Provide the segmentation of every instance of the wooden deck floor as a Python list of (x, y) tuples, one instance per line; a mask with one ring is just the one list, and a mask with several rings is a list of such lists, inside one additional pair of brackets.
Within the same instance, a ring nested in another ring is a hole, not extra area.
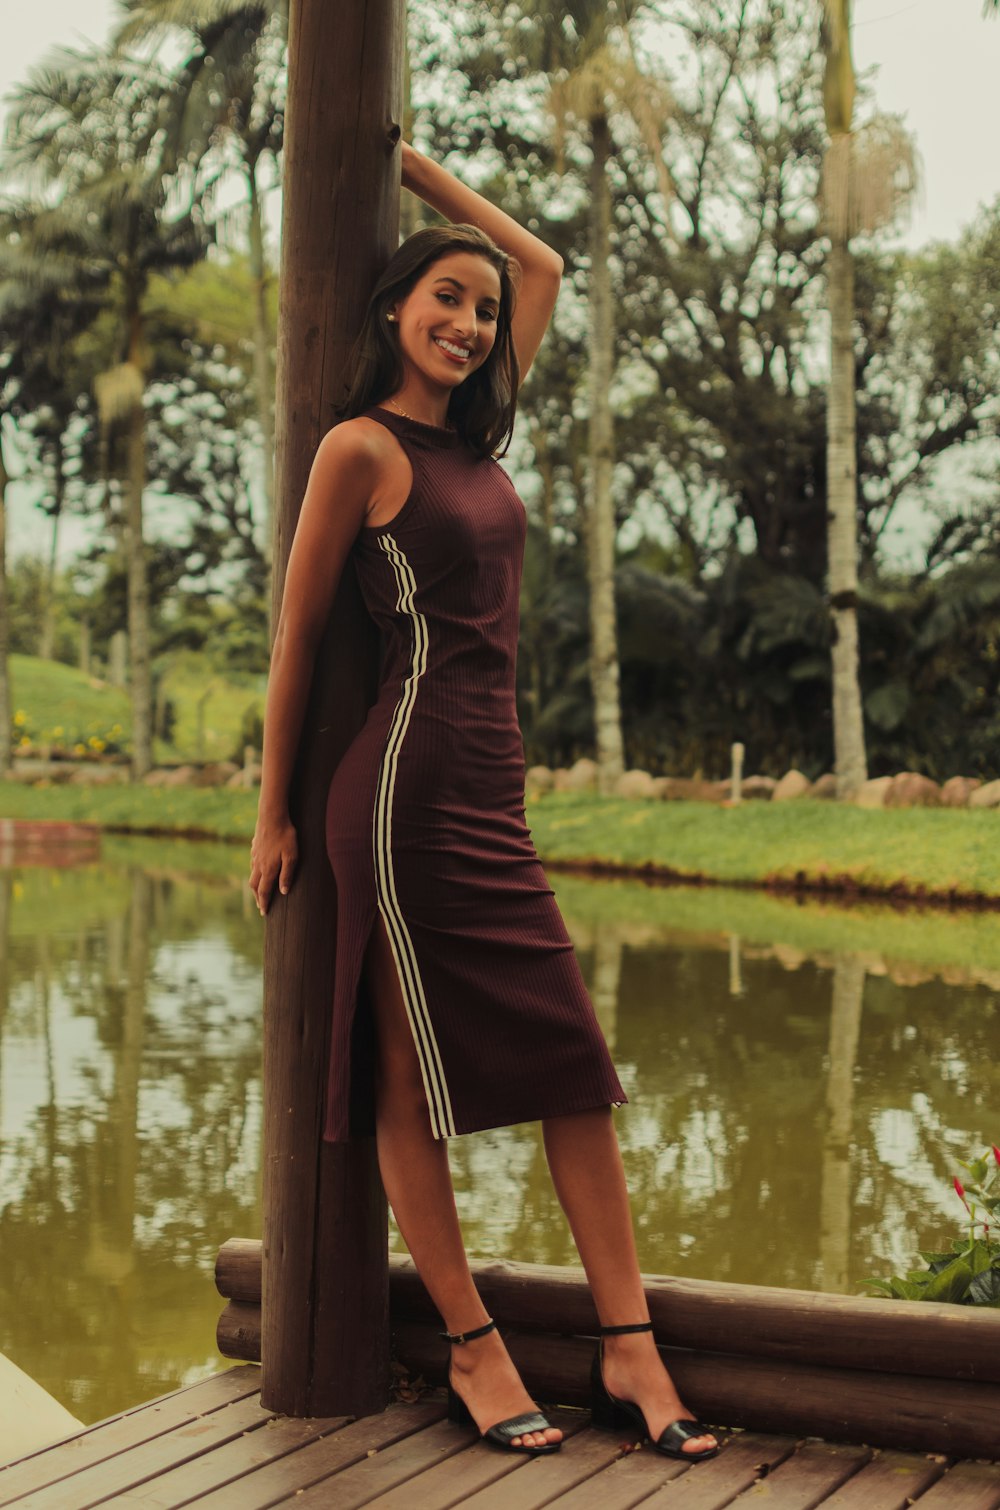
[(440, 1396), (392, 1406), (382, 1415), (353, 1422), (348, 1418), (299, 1421), (274, 1416), (259, 1405), (259, 1368), (239, 1367), (125, 1413), (0, 1470), (0, 1505), (33, 1510), (83, 1510), (96, 1505), (155, 1510), (194, 1505), (206, 1510), (258, 1510), (292, 1503), (303, 1510), (349, 1510), (360, 1505), (386, 1510), (558, 1510), (661, 1510), (720, 1510), (734, 1504), (753, 1510), (878, 1510), (999, 1510), (1000, 1466), (746, 1432), (732, 1433), (718, 1459), (690, 1468), (628, 1445), (612, 1434), (593, 1431), (586, 1412), (554, 1412), (569, 1438), (560, 1455), (532, 1460), (509, 1458), (475, 1441), (473, 1431), (448, 1424)]

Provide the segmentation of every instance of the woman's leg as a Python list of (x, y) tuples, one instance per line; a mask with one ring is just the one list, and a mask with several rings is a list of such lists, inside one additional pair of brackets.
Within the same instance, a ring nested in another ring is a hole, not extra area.
[[(419, 1064), (399, 985), (398, 974), (381, 919), (374, 928), (365, 963), (366, 986), (373, 1008), (378, 1044), (376, 1079), (376, 1136), (382, 1180), (397, 1223), (423, 1281), (449, 1332), (471, 1331), (488, 1319), (470, 1272), (457, 1215), (445, 1141), (433, 1138)], [(498, 1332), (451, 1349), (451, 1369), (455, 1385), (481, 1430), (534, 1408)], [(561, 1440), (562, 1432), (553, 1428), (513, 1440), (535, 1446)]]
[[(610, 1106), (591, 1111), (548, 1119), (543, 1124), (546, 1151), (556, 1191), (569, 1222), (588, 1278), (602, 1325), (620, 1325), (648, 1320), (648, 1309), (640, 1277), (624, 1171)], [(682, 1402), (648, 1332), (604, 1338), (604, 1378), (610, 1393), (639, 1405), (654, 1441), (669, 1423), (691, 1415)], [(691, 1438), (682, 1450), (693, 1454), (715, 1445), (714, 1437)]]

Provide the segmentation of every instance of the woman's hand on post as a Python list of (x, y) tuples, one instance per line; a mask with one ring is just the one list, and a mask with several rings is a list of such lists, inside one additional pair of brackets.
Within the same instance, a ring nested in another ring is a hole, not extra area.
[(251, 868), (249, 884), (261, 915), (266, 914), (276, 883), (281, 894), (287, 894), (293, 881), (298, 861), (298, 847), (296, 831), (289, 818), (267, 819), (259, 817), (251, 845)]

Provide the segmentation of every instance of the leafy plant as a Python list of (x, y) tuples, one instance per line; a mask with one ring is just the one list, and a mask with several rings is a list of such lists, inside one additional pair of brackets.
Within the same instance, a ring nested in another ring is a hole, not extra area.
[(870, 1278), (866, 1282), (873, 1293), (896, 1299), (943, 1302), (1000, 1308), (1000, 1149), (995, 1145), (980, 1157), (962, 1165), (967, 1173), (966, 1184), (956, 1176), (952, 1184), (967, 1213), (968, 1229), (966, 1236), (953, 1241), (949, 1249), (943, 1252), (920, 1252), (927, 1269), (909, 1271), (905, 1277), (894, 1276), (887, 1280)]

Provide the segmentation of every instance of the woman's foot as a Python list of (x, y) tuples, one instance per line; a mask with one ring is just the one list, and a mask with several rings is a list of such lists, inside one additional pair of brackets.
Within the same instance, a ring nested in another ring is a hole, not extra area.
[[(651, 1331), (603, 1337), (602, 1372), (605, 1385), (611, 1395), (636, 1405), (644, 1415), (650, 1439), (655, 1442), (666, 1427), (681, 1419), (694, 1419), (692, 1413), (683, 1405), (658, 1352)], [(710, 1434), (687, 1439), (682, 1450), (682, 1456), (696, 1455), (718, 1446), (716, 1438)]]
[[(481, 1434), (502, 1421), (535, 1411), (537, 1407), (528, 1395), (499, 1333), (493, 1332), (451, 1348), (450, 1377), (452, 1387), (468, 1408)], [(559, 1428), (551, 1427), (543, 1432), (533, 1432), (510, 1439), (514, 1447), (543, 1447), (561, 1442), (563, 1434)]]

